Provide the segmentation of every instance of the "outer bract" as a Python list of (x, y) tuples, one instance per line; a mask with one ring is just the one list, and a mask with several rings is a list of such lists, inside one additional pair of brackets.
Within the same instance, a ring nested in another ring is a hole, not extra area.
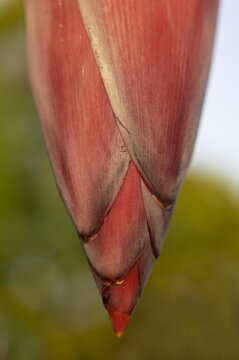
[(120, 336), (129, 322), (130, 316), (146, 281), (154, 260), (158, 256), (173, 209), (176, 197), (189, 163), (196, 135), (210, 63), (218, 1), (213, 0), (52, 0), (25, 0), (29, 65), (33, 90), (50, 159), (57, 183), (64, 202), (82, 240), (83, 246), (105, 306), (109, 312), (116, 334)]

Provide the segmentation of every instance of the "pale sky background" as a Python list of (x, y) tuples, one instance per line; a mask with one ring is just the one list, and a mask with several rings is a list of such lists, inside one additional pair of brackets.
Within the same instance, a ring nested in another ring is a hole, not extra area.
[(191, 170), (199, 166), (231, 181), (239, 187), (239, 0), (222, 0), (219, 13), (218, 23), (213, 58), (207, 91), (196, 145), (191, 165)]

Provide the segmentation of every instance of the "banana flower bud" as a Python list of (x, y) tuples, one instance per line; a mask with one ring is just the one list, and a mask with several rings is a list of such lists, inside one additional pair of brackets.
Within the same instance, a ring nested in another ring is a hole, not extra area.
[(128, 324), (130, 316), (143, 288), (154, 261), (159, 254), (174, 206), (176, 197), (189, 163), (196, 135), (209, 69), (218, 4), (217, 0), (34, 0), (25, 0), (27, 28), (27, 43), (30, 73), (35, 100), (53, 170), (62, 198), (82, 241), (83, 247), (105, 306), (111, 318), (116, 334), (120, 336)]

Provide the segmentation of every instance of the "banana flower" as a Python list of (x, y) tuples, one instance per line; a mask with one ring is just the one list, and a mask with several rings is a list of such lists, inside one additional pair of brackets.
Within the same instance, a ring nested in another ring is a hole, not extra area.
[(216, 0), (25, 0), (27, 31), (27, 46), (31, 81), (36, 104), (51, 164), (61, 196), (82, 241), (83, 247), (105, 306), (108, 311), (117, 335), (121, 336), (129, 321), (132, 312), (144, 286), (154, 261), (158, 257), (173, 210), (177, 194), (184, 178), (194, 146), (210, 64), (218, 4)]

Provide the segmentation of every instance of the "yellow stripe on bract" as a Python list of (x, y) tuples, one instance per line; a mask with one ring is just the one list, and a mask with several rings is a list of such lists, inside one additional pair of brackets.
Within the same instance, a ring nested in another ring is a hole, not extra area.
[(86, 242), (93, 241), (98, 235), (98, 233), (94, 234), (90, 236), (86, 236), (82, 235), (83, 241)]
[(96, 12), (91, 0), (78, 0), (79, 5), (83, 21), (91, 43), (92, 50), (104, 84), (106, 89), (107, 94), (114, 113), (116, 117), (119, 121), (116, 122), (121, 126), (121, 130), (129, 132), (128, 127), (125, 123), (123, 119), (125, 119), (129, 116), (126, 111), (127, 99), (125, 98), (123, 102), (121, 101), (123, 94), (120, 94), (118, 88), (115, 78), (112, 73), (109, 66), (110, 62), (110, 57), (107, 51), (108, 46), (104, 45), (104, 38), (100, 34)]
[(153, 194), (152, 196), (155, 202), (161, 207), (165, 209), (170, 209), (172, 206), (172, 204), (168, 204), (163, 202), (160, 200)]

